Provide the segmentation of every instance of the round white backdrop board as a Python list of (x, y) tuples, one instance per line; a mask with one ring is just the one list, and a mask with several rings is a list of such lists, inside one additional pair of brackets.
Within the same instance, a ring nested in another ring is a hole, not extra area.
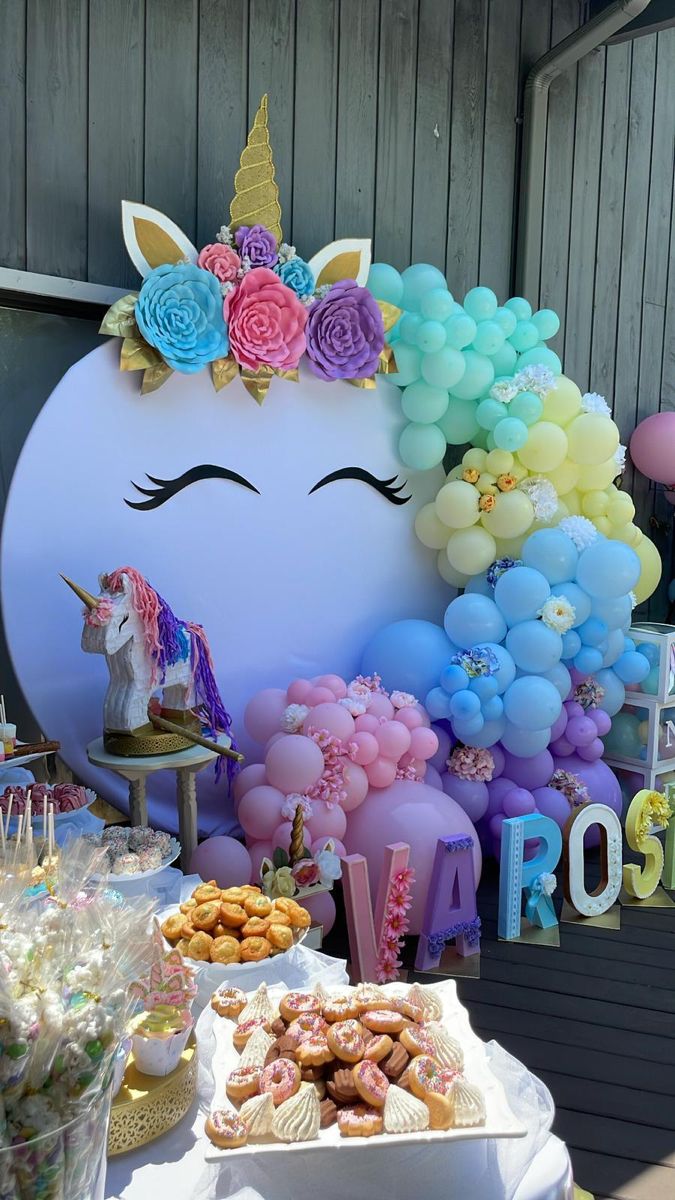
[[(209, 637), (221, 692), (234, 721), (235, 738), (247, 755), (254, 751), (243, 730), (242, 713), (249, 698), (262, 687), (285, 686), (293, 677), (335, 671), (349, 677), (357, 670), (361, 652), (374, 632), (389, 621), (410, 617), (440, 620), (449, 592), (437, 573), (434, 553), (418, 543), (412, 526), (417, 509), (434, 498), (443, 478), (442, 468), (417, 474), (402, 467), (396, 446), (403, 423), (398, 389), (382, 380), (375, 390), (361, 390), (343, 382), (324, 384), (305, 371), (298, 385), (274, 377), (265, 403), (260, 407), (237, 379), (217, 394), (206, 370), (192, 376), (175, 375), (156, 393), (140, 396), (141, 374), (118, 371), (119, 340), (103, 344), (71, 368), (53, 391), (26, 440), (10, 487), (1, 546), (2, 603), (7, 639), (19, 682), (43, 731), (61, 741), (63, 757), (80, 778), (118, 805), (127, 803), (124, 783), (87, 762), (85, 745), (100, 734), (107, 670), (104, 658), (81, 652), (82, 606), (59, 578), (60, 571), (96, 594), (98, 574), (128, 564), (142, 571), (179, 617), (202, 623)], [(173, 481), (194, 469), (214, 466), (231, 470), (249, 481), (257, 491), (223, 478), (199, 478), (154, 508), (138, 510), (125, 503), (150, 500), (132, 485), (154, 490), (148, 476)], [(225, 832), (234, 826), (224, 786), (205, 771), (199, 786), (200, 830)], [(363, 480), (341, 479), (311, 491), (325, 476), (347, 467), (360, 467), (381, 480), (406, 481), (410, 503), (395, 505)], [(167, 827), (176, 828), (173, 776), (161, 774), (149, 783), (150, 819)]]

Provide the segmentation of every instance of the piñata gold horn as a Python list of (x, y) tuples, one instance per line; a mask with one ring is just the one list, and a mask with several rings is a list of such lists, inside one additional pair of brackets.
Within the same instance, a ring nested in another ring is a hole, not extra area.
[(235, 194), (230, 205), (230, 226), (234, 230), (244, 225), (262, 224), (273, 233), (279, 245), (282, 239), (281, 222), (281, 212), (268, 126), (268, 96), (263, 95), (240, 160), (240, 166), (235, 177)]
[(62, 574), (60, 576), (85, 605), (90, 610), (94, 610), (98, 605), (97, 598)]

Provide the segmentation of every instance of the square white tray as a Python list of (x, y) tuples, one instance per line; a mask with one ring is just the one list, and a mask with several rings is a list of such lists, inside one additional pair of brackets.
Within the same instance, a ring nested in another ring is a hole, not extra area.
[[(447, 980), (429, 987), (443, 1004), (442, 1022), (462, 1047), (465, 1059), (464, 1072), (466, 1079), (478, 1085), (484, 1093), (486, 1108), (486, 1122), (480, 1126), (439, 1131), (431, 1130), (407, 1134), (381, 1134), (366, 1138), (342, 1138), (336, 1123), (321, 1131), (315, 1141), (288, 1144), (274, 1140), (251, 1143), (240, 1148), (223, 1150), (208, 1142), (205, 1161), (223, 1164), (237, 1157), (263, 1154), (300, 1153), (333, 1149), (363, 1149), (367, 1147), (410, 1144), (443, 1143), (465, 1140), (525, 1137), (527, 1130), (515, 1117), (509, 1105), (503, 1088), (489, 1067), (484, 1045), (471, 1028), (467, 1011), (458, 999), (454, 981)], [(225, 1086), (228, 1075), (236, 1066), (240, 1056), (232, 1043), (232, 1034), (236, 1026), (233, 1021), (221, 1018), (214, 1021), (215, 1048), (212, 1065), (215, 1086), (212, 1108), (226, 1108), (237, 1111), (226, 1096)], [(278, 1001), (289, 989), (274, 985), (268, 989), (271, 1001)], [(408, 991), (406, 984), (386, 984), (384, 990), (400, 995)], [(347, 988), (326, 988), (329, 994), (344, 994)]]

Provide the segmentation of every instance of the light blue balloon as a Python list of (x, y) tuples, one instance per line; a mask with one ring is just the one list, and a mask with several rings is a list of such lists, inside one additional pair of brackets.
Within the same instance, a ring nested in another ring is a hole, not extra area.
[(581, 640), (576, 630), (571, 629), (563, 635), (562, 640), (563, 644), (562, 657), (562, 661), (572, 660), (579, 651), (581, 647)]
[(592, 617), (577, 628), (583, 644), (597, 647), (606, 640), (609, 632), (607, 625), (596, 617)]
[(455, 303), (451, 294), (447, 288), (433, 288), (422, 296), (420, 302), (420, 313), (424, 319), (444, 322), (452, 315), (455, 309)]
[(472, 350), (466, 350), (461, 353), (465, 364), (465, 370), (458, 383), (450, 386), (453, 395), (467, 399), (479, 399), (488, 392), (494, 380), (494, 368), (491, 360), (486, 356), (481, 355)]
[(471, 577), (467, 583), (465, 588), (465, 592), (474, 593), (478, 593), (492, 599), (494, 598), (494, 590), (487, 580), (486, 573), (484, 573)]
[(451, 715), (450, 710), (450, 697), (441, 687), (435, 687), (428, 692), (424, 703), (430, 717), (434, 720), (449, 720)]
[(439, 625), (423, 620), (409, 619), (388, 624), (382, 628), (370, 639), (362, 654), (358, 670), (365, 675), (379, 674), (387, 691), (398, 688), (419, 697), (424, 696), (437, 686), (442, 671), (456, 652), (456, 648)]
[(510, 723), (520, 729), (531, 731), (539, 731), (549, 729), (561, 713), (562, 701), (556, 686), (548, 680), (536, 675), (525, 675), (516, 679), (507, 689), (504, 695), (504, 708), (505, 714)]
[(528, 620), (513, 626), (506, 635), (505, 644), (515, 663), (522, 670), (539, 674), (547, 672), (560, 661), (562, 650), (562, 637), (540, 621)]
[(602, 666), (603, 654), (599, 649), (582, 645), (582, 647), (575, 657), (573, 661), (574, 668), (585, 675), (591, 674), (599, 670)]
[(641, 687), (643, 692), (650, 695), (657, 695), (659, 690), (660, 673), (658, 668), (651, 667), (647, 675), (642, 682)]
[[(616, 662), (624, 654), (624, 639), (622, 630), (614, 630), (609, 633), (605, 643), (603, 643), (604, 647), (602, 667), (613, 667)], [(603, 645), (598, 648), (603, 649)]]
[(638, 758), (642, 745), (639, 733), (639, 718), (633, 714), (618, 712), (613, 719), (611, 728), (604, 739), (605, 750), (608, 754), (620, 757)]
[(473, 647), (483, 639), (500, 643), (506, 634), (506, 624), (499, 609), (493, 600), (479, 594), (465, 593), (451, 602), (445, 612), (444, 625), (448, 637), (458, 646), (465, 648)]
[(480, 734), (484, 726), (484, 718), (480, 712), (474, 716), (465, 720), (453, 720), (452, 724), (455, 734), (459, 740), (466, 741), (470, 737)]
[[(496, 679), (492, 676), (478, 676), (470, 680), (469, 689), (476, 694), (480, 701), (485, 715), (485, 704), (497, 696), (498, 690), (498, 684)], [(501, 714), (501, 707), (499, 712), (494, 715), (497, 716)]]
[(555, 687), (563, 701), (569, 696), (572, 682), (570, 673), (566, 666), (560, 661), (549, 671), (543, 674), (542, 678), (548, 680)]
[(501, 696), (496, 695), (488, 700), (483, 702), (482, 709), (483, 716), (486, 721), (496, 720), (502, 716), (504, 707)]
[(535, 347), (518, 356), (516, 366), (516, 370), (521, 370), (529, 366), (538, 365), (545, 366), (556, 376), (562, 375), (562, 364), (560, 358), (554, 351), (542, 344)]
[(648, 676), (650, 668), (649, 664), (645, 657), (635, 651), (629, 651), (623, 653), (615, 662), (613, 668), (615, 673), (624, 685), (634, 685), (640, 683)]
[(369, 272), (366, 286), (377, 299), (400, 307), (403, 293), (403, 281), (400, 274), (394, 267), (384, 263), (372, 263)]
[(517, 320), (529, 320), (532, 315), (532, 310), (531, 306), (527, 300), (521, 297), (513, 297), (506, 301), (505, 307), (511, 310), (515, 315)]
[(572, 628), (576, 629), (584, 623), (591, 614), (591, 601), (587, 594), (573, 581), (555, 582), (554, 591), (555, 596), (565, 596), (575, 609), (575, 614)]
[(624, 627), (627, 620), (630, 624), (632, 609), (632, 604), (629, 594), (617, 597), (602, 599), (594, 598), (591, 603), (591, 612), (593, 616), (603, 621), (610, 630)]
[(421, 373), (424, 380), (432, 386), (454, 390), (459, 384), (465, 372), (465, 360), (462, 353), (447, 344), (435, 353), (424, 353), (421, 362)]
[(494, 599), (509, 627), (525, 620), (533, 620), (550, 595), (550, 587), (546, 579), (540, 572), (528, 567), (517, 566), (503, 573), (497, 581), (494, 591)]
[(424, 424), (437, 422), (445, 413), (449, 403), (449, 396), (447, 390), (433, 387), (420, 380), (405, 388), (402, 394), (401, 401), (403, 411), (406, 417), (411, 421)]
[(399, 451), (402, 461), (413, 470), (428, 470), (440, 464), (443, 460), (446, 450), (445, 438), (436, 424), (428, 424), (410, 423), (403, 431), (399, 440)]
[(493, 642), (483, 643), (478, 644), (477, 649), (489, 649), (494, 655), (499, 665), (493, 676), (497, 681), (499, 692), (502, 693), (509, 687), (516, 677), (516, 666), (512, 657), (503, 645)]
[(505, 729), (501, 739), (503, 747), (516, 757), (527, 758), (534, 757), (547, 748), (550, 736), (550, 728), (538, 731), (532, 731), (519, 728), (507, 721)]
[(604, 690), (604, 695), (597, 705), (613, 717), (620, 711), (625, 702), (625, 687), (611, 668), (598, 670), (594, 675), (597, 682)]
[(443, 348), (446, 342), (446, 331), (444, 326), (441, 322), (432, 320), (427, 320), (422, 322), (417, 330), (416, 341), (417, 346), (425, 353), (434, 353)]
[(424, 323), (420, 314), (415, 312), (405, 312), (400, 318), (397, 331), (400, 338), (403, 342), (412, 345), (417, 345), (417, 333)]
[(477, 419), (477, 404), (471, 400), (461, 400), (453, 396), (444, 415), (439, 419), (438, 424), (449, 445), (461, 445), (473, 441), (479, 430), (479, 425)]
[(498, 307), (493, 318), (500, 326), (504, 334), (507, 338), (514, 332), (518, 319), (515, 313), (512, 309), (505, 307)]
[(493, 320), (484, 320), (478, 322), (476, 335), (472, 343), (473, 347), (478, 353), (489, 356), (493, 356), (502, 346), (505, 340), (505, 336), (499, 324)]
[(628, 637), (624, 637), (624, 652), (636, 651), (636, 644), (634, 640)]
[(507, 340), (500, 349), (494, 355), (490, 356), (496, 376), (503, 376), (510, 377), (515, 373), (517, 361), (517, 353)]
[(503, 404), (492, 398), (489, 397), (480, 401), (476, 409), (476, 419), (479, 425), (484, 429), (492, 431), (505, 417), (505, 408)]
[(480, 713), (481, 707), (481, 703), (479, 697), (469, 690), (454, 692), (450, 699), (450, 710), (453, 718), (460, 721), (466, 721)]
[(457, 664), (450, 664), (443, 669), (440, 678), (440, 684), (442, 689), (450, 695), (468, 689), (469, 683), (469, 677), (462, 667)]
[(477, 328), (476, 321), (461, 309), (459, 312), (452, 315), (445, 321), (445, 326), (448, 344), (457, 349), (462, 350), (471, 344), (476, 334)]
[(493, 435), (497, 447), (507, 451), (514, 452), (524, 446), (528, 437), (527, 427), (523, 421), (509, 416), (501, 420), (494, 428)]
[(532, 322), (535, 326), (542, 341), (548, 340), (556, 336), (560, 328), (560, 320), (557, 314), (551, 309), (540, 309), (532, 315)]
[(420, 351), (413, 346), (401, 341), (396, 344), (396, 371), (388, 375), (388, 380), (400, 387), (404, 387), (420, 378), (422, 357)]
[(637, 645), (637, 650), (645, 656), (652, 666), (658, 666), (660, 657), (659, 649), (654, 643), (646, 642), (642, 642)]
[(537, 344), (539, 340), (539, 335), (535, 325), (531, 321), (525, 320), (519, 320), (513, 333), (509, 339), (510, 343), (518, 353), (523, 353), (534, 348)]
[(564, 532), (554, 528), (537, 530), (525, 540), (521, 554), (524, 564), (543, 573), (551, 585), (574, 578), (579, 557), (573, 542)]
[(403, 290), (399, 306), (407, 310), (419, 311), (422, 296), (433, 289), (446, 288), (446, 280), (440, 270), (430, 264), (418, 263), (407, 267), (402, 273)]
[(641, 567), (639, 558), (631, 548), (619, 541), (598, 538), (595, 542), (584, 550), (579, 557), (576, 574), (577, 582), (594, 598), (615, 598), (626, 594), (634, 588), (640, 577)]
[(495, 720), (485, 720), (483, 727), (479, 732), (462, 736), (462, 740), (468, 745), (475, 747), (487, 748), (493, 746), (500, 740), (506, 724), (507, 723), (503, 715)]
[(495, 315), (498, 305), (497, 297), (492, 290), (486, 287), (479, 286), (471, 289), (465, 296), (463, 302), (464, 310), (477, 321), (489, 320)]
[(509, 416), (522, 420), (528, 427), (540, 419), (543, 409), (543, 405), (541, 400), (535, 393), (526, 391), (518, 394), (511, 402), (509, 406)]

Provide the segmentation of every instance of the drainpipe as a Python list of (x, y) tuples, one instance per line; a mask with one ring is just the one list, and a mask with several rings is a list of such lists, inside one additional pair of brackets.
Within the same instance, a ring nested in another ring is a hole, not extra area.
[(522, 155), (517, 247), (515, 269), (516, 293), (528, 298), (533, 304), (538, 300), (541, 251), (549, 90), (552, 82), (561, 72), (572, 66), (644, 11), (651, 0), (616, 0), (606, 9), (552, 48), (536, 62), (529, 72), (525, 85), (523, 111), (524, 134)]

